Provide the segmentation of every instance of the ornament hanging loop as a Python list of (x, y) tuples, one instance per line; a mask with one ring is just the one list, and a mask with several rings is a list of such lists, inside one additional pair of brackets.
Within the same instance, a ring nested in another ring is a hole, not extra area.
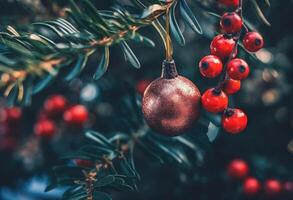
[(165, 37), (166, 43), (166, 59), (167, 61), (171, 61), (174, 59), (172, 58), (173, 50), (172, 43), (170, 35), (170, 7), (172, 0), (166, 0), (166, 13), (165, 18), (166, 16), (166, 23), (165, 27), (166, 33), (166, 39)]

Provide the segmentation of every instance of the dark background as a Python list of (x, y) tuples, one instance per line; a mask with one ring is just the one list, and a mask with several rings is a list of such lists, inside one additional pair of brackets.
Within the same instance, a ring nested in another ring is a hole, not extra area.
[[(249, 118), (248, 128), (241, 134), (232, 136), (221, 131), (215, 142), (209, 143), (206, 135), (200, 135), (197, 142), (204, 153), (204, 164), (191, 170), (183, 170), (179, 167), (170, 163), (162, 165), (149, 158), (139, 151), (136, 156), (139, 171), (142, 177), (139, 187), (139, 192), (114, 194), (114, 199), (132, 199), (139, 200), (162, 199), (221, 199), (247, 199), (241, 193), (240, 183), (231, 181), (226, 176), (226, 166), (233, 158), (242, 158), (250, 164), (252, 175), (258, 177), (262, 182), (271, 178), (275, 178), (281, 181), (293, 181), (292, 171), (293, 167), (293, 144), (290, 152), (289, 142), (293, 139), (292, 135), (293, 125), (293, 101), (292, 86), (293, 78), (292, 57), (293, 53), (292, 22), (293, 0), (278, 1), (273, 0), (270, 7), (266, 6), (262, 0), (258, 2), (271, 23), (271, 27), (266, 26), (258, 19), (252, 6), (245, 0), (244, 9), (244, 15), (257, 29), (265, 39), (265, 49), (258, 56), (260, 60), (256, 61), (243, 52), (239, 53), (248, 60), (252, 72), (249, 78), (243, 82), (241, 91), (230, 99), (233, 105), (246, 111)], [(87, 67), (78, 80), (68, 83), (56, 80), (53, 85), (34, 97), (32, 106), (24, 109), (24, 118), (19, 139), (21, 144), (31, 137), (33, 125), (38, 111), (47, 97), (52, 94), (62, 93), (72, 102), (83, 102), (79, 95), (80, 90), (89, 84), (99, 85), (104, 92), (92, 102), (84, 103), (89, 107), (103, 104), (105, 115), (101, 115), (95, 122), (91, 124), (91, 128), (100, 130), (106, 133), (120, 128), (108, 121), (119, 114), (109, 112), (114, 108), (119, 109), (119, 105), (114, 104), (112, 99), (118, 99), (128, 92), (121, 87), (126, 81), (129, 85), (135, 86), (138, 81), (145, 79), (156, 79), (160, 74), (162, 61), (164, 57), (164, 50), (158, 34), (150, 27), (146, 27), (141, 31), (155, 41), (156, 45), (154, 49), (136, 44), (130, 43), (143, 66), (138, 70), (131, 68), (124, 60), (119, 46), (112, 48), (111, 53), (109, 70), (100, 82), (95, 82), (91, 79), (91, 75), (95, 70), (96, 60), (92, 58)], [(50, 147), (42, 146), (42, 161), (32, 159), (34, 166), (32, 170), (27, 170), (19, 159), (15, 159), (18, 151), (11, 152), (1, 151), (0, 181), (2, 188), (0, 192), (0, 199), (6, 200), (15, 199), (32, 199), (50, 198), (50, 194), (45, 198), (40, 190), (46, 183), (47, 172), (57, 163), (60, 150), (54, 150)], [(215, 35), (217, 19), (202, 13), (194, 6), (205, 33), (203, 36), (194, 33), (182, 24), (182, 28), (185, 28), (186, 46), (182, 48), (175, 44), (174, 55), (179, 72), (194, 81), (202, 92), (215, 82), (204, 79), (200, 76), (197, 66), (200, 58), (208, 54), (210, 40)], [(33, 21), (57, 17), (59, 8), (50, 8), (50, 2), (44, 0), (34, 8), (33, 4), (26, 4), (19, 1), (8, 1), (0, 0), (0, 30), (8, 24), (17, 25), (24, 25)], [(75, 148), (77, 138), (81, 137), (78, 133), (58, 142), (54, 145), (69, 143), (70, 149)], [(113, 0), (94, 1), (98, 8), (108, 8), (113, 4)], [(216, 13), (222, 14), (223, 9), (217, 7), (214, 1), (206, 1)], [(278, 199), (293, 199), (292, 195), (286, 194)], [(35, 183), (39, 188), (27, 188), (31, 182)], [(61, 9), (67, 2), (57, 1)], [(112, 109), (108, 109), (107, 105), (113, 105)], [(38, 166), (34, 162), (43, 162)], [(57, 199), (54, 193), (51, 199)]]

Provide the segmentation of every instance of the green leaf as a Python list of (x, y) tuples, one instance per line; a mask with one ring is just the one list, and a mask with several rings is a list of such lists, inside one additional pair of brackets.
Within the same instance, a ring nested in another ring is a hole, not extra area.
[(63, 197), (61, 198), (66, 199), (70, 197), (75, 195), (85, 193), (86, 195), (84, 188), (82, 186), (78, 185), (71, 187), (66, 190), (63, 194)]
[(150, 150), (150, 145), (146, 144), (142, 141), (138, 141), (138, 145), (139, 143), (140, 147), (144, 148), (142, 149), (151, 156), (158, 160), (162, 165), (164, 162), (164, 161), (156, 152), (151, 149)]
[(129, 160), (130, 166), (133, 170), (135, 173), (138, 180), (141, 180), (141, 178), (137, 170), (136, 170), (134, 158), (134, 143), (131, 143), (130, 145)]
[(24, 82), (24, 94), (23, 103), (26, 107), (27, 106), (31, 104), (32, 88), (32, 81), (31, 77), (27, 77), (27, 78)]
[(269, 22), (263, 13), (256, 1), (257, 0), (253, 0), (250, 2), (252, 2), (254, 7), (255, 7), (257, 14), (262, 21), (262, 22), (268, 26), (271, 26), (270, 22)]
[(130, 0), (133, 4), (141, 8), (146, 8), (146, 6), (139, 0)]
[(216, 138), (218, 135), (219, 131), (219, 127), (218, 127), (214, 124), (211, 122), (210, 121), (208, 128), (207, 136), (208, 136), (210, 142), (213, 142)]
[(84, 1), (80, 1), (85, 8), (86, 12), (87, 10), (86, 14), (88, 14), (91, 18), (95, 20), (95, 22), (103, 26), (105, 30), (108, 29), (109, 29), (109, 27), (105, 20), (100, 16), (99, 12), (92, 3), (88, 0), (82, 0)]
[(174, 139), (182, 144), (195, 151), (199, 150), (198, 149), (198, 147), (187, 139), (185, 137), (181, 136), (176, 136), (178, 137), (174, 137)]
[(48, 185), (45, 189), (44, 192), (48, 192), (60, 186), (59, 184), (52, 184)]
[(12, 89), (6, 98), (6, 103), (8, 107), (11, 107), (15, 104), (16, 98), (18, 94), (18, 86), (16, 85), (14, 85)]
[(95, 145), (87, 145), (82, 147), (81, 146), (80, 151), (83, 152), (87, 153), (87, 155), (91, 156), (91, 155), (95, 157), (93, 158), (99, 159), (104, 155), (106, 155), (110, 157), (115, 157), (115, 151), (114, 151), (110, 148), (111, 149)]
[(130, 178), (135, 178), (137, 177), (136, 172), (135, 172), (127, 161), (126, 159), (121, 159), (119, 163), (120, 163), (121, 167), (122, 170), (125, 175)]
[(45, 27), (51, 30), (56, 33), (59, 37), (63, 38), (63, 37), (65, 34), (58, 30), (59, 29), (47, 22), (35, 22), (37, 23), (33, 23), (32, 25), (41, 26)]
[(109, 142), (107, 138), (102, 135), (103, 134), (93, 131), (87, 131), (85, 135), (86, 135), (86, 137), (104, 146), (105, 147), (112, 148), (110, 149), (115, 149), (115, 146)]
[(134, 190), (133, 187), (125, 183), (124, 179), (120, 178), (116, 178), (115, 180), (110, 186), (118, 190), (125, 191), (132, 191)]
[(115, 135), (113, 137), (109, 138), (109, 141), (112, 143), (118, 140), (121, 141), (126, 141), (131, 137), (127, 134), (119, 133), (115, 133)]
[(95, 188), (102, 187), (109, 185), (115, 181), (115, 177), (113, 175), (109, 175), (101, 178), (97, 178), (99, 179), (94, 183)]
[(188, 25), (189, 25), (192, 30), (200, 34), (202, 34), (202, 29), (199, 23), (191, 10), (185, 0), (180, 0), (180, 12), (182, 16)]
[(222, 17), (218, 14), (213, 12), (208, 12), (206, 13), (219, 19)]
[(154, 145), (156, 145), (157, 148), (162, 151), (169, 156), (179, 163), (182, 164), (183, 164), (183, 160), (175, 153), (172, 150), (172, 149), (165, 146), (163, 146), (165, 145), (157, 141), (153, 140), (152, 143), (153, 141)]
[(175, 12), (176, 12), (177, 2), (175, 2), (175, 3), (171, 10), (170, 15), (170, 23), (171, 33), (172, 35), (178, 43), (179, 45), (184, 46), (185, 44), (185, 39), (179, 26), (177, 22)]
[(71, 199), (69, 200), (76, 199), (82, 199), (86, 198), (87, 195), (85, 189), (80, 186), (77, 186), (70, 188), (64, 192), (62, 199)]
[(155, 47), (155, 43), (150, 39), (137, 33), (136, 33), (132, 39), (137, 42), (140, 42), (149, 47)]
[(110, 58), (109, 48), (107, 45), (104, 49), (104, 53), (103, 54), (100, 62), (98, 66), (97, 70), (94, 75), (94, 79), (97, 80), (101, 78), (107, 70), (109, 65), (109, 56)]
[(271, 6), (270, 1), (271, 0), (265, 0), (265, 3), (270, 7)]
[(71, 71), (65, 78), (66, 81), (69, 81), (73, 79), (77, 76), (79, 75), (86, 65), (88, 60), (88, 56), (87, 55), (79, 54), (77, 60), (77, 61), (75, 65)]
[(140, 63), (135, 55), (131, 49), (125, 41), (122, 41), (121, 44), (121, 46), (125, 56), (125, 59), (131, 63), (131, 65), (135, 67), (135, 68), (139, 68), (141, 67)]
[(193, 150), (197, 159), (198, 163), (202, 163), (204, 158), (203, 157), (203, 153), (201, 149), (189, 139), (182, 136), (178, 136), (173, 138), (175, 139), (175, 140), (180, 143), (189, 148)]
[(48, 74), (48, 75), (42, 78), (33, 88), (33, 89), (32, 93), (35, 94), (39, 92), (49, 85), (53, 80), (55, 76), (54, 76), (50, 74)]

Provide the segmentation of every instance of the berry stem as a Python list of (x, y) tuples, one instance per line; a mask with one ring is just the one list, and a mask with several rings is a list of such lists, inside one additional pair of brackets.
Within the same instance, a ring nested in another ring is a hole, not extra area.
[[(227, 72), (226, 73), (227, 65), (233, 58), (233, 55), (236, 53), (238, 46), (241, 34), (244, 26), (245, 25), (243, 25), (241, 30), (233, 37), (233, 39), (235, 42), (235, 44), (233, 50), (224, 64), (222, 76), (221, 75), (220, 80), (216, 88), (222, 90), (223, 87), (225, 83), (228, 79), (229, 78)], [(242, 10), (243, 10), (242, 6), (243, 4), (243, 0), (240, 0), (238, 8), (237, 7), (236, 11), (240, 16), (243, 21), (243, 14)], [(242, 23), (244, 24), (244, 22)]]

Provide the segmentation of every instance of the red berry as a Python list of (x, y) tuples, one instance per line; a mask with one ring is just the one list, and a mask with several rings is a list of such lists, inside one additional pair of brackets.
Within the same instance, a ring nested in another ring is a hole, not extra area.
[(264, 41), (262, 36), (257, 32), (250, 32), (246, 33), (243, 39), (243, 44), (246, 50), (251, 52), (255, 52), (262, 48), (264, 45)]
[(67, 101), (65, 97), (61, 95), (55, 95), (50, 97), (45, 101), (44, 105), (44, 109), (47, 114), (52, 115), (56, 115), (61, 113), (65, 111), (67, 105)]
[(238, 109), (227, 109), (224, 113), (222, 117), (222, 125), (225, 131), (232, 134), (236, 134), (241, 132), (246, 128), (248, 120), (246, 115), (242, 110)]
[(73, 125), (77, 125), (79, 126), (84, 124), (88, 119), (88, 112), (86, 107), (82, 105), (75, 105), (69, 109), (64, 113), (63, 118), (67, 123)]
[(54, 122), (50, 120), (42, 120), (40, 121), (39, 121), (35, 124), (34, 129), (36, 135), (41, 137), (50, 138), (56, 133), (56, 126)]
[(136, 86), (136, 91), (141, 95), (145, 94), (144, 93), (144, 92), (151, 82), (150, 80), (142, 80), (138, 82)]
[(239, 5), (239, 0), (219, 0), (219, 3), (228, 7), (238, 7)]
[(239, 159), (234, 159), (228, 166), (228, 175), (232, 178), (236, 179), (240, 179), (244, 178), (248, 175), (249, 171), (249, 167), (247, 163), (243, 160)]
[(89, 160), (77, 159), (75, 160), (74, 160), (77, 166), (82, 167), (88, 168), (93, 167), (93, 162)]
[(250, 177), (246, 179), (243, 184), (243, 193), (249, 196), (253, 196), (257, 194), (260, 190), (261, 189), (261, 185), (259, 181), (256, 178)]
[(21, 108), (17, 107), (11, 107), (13, 108), (8, 108), (4, 111), (6, 111), (6, 120), (8, 123), (12, 122), (10, 123), (14, 122), (18, 122), (20, 121), (22, 116), (22, 112)]
[(230, 12), (228, 13), (224, 13), (224, 14), (221, 19), (220, 24), (222, 30), (226, 33), (231, 34), (239, 32), (241, 30), (243, 23), (241, 17), (235, 12)]
[[(223, 35), (217, 35), (212, 41), (210, 47), (211, 54), (218, 56), (220, 59), (225, 60), (229, 58), (233, 51), (234, 50), (235, 42), (232, 38), (229, 38)], [(236, 56), (236, 52), (233, 56), (234, 57)]]
[(223, 89), (226, 94), (230, 95), (234, 94), (240, 90), (241, 86), (241, 82), (239, 80), (235, 80), (230, 78), (229, 79), (225, 81), (224, 86), (224, 88)]
[(205, 109), (209, 112), (216, 113), (224, 111), (227, 108), (228, 104), (228, 98), (226, 94), (222, 91), (214, 88), (211, 88), (204, 92), (204, 93), (201, 98), (201, 101), (204, 108)]
[(204, 77), (210, 78), (214, 78), (219, 75), (221, 74), (223, 66), (222, 62), (217, 56), (211, 55), (209, 55), (202, 58), (199, 64), (199, 68), (201, 73)]
[(245, 79), (249, 74), (250, 70), (248, 65), (243, 59), (235, 58), (237, 59), (232, 59), (227, 65), (227, 70), (229, 77), (233, 78), (231, 79), (240, 80)]
[(282, 189), (281, 183), (278, 180), (272, 179), (268, 180), (264, 183), (264, 190), (266, 195), (270, 197), (275, 196), (281, 193)]

